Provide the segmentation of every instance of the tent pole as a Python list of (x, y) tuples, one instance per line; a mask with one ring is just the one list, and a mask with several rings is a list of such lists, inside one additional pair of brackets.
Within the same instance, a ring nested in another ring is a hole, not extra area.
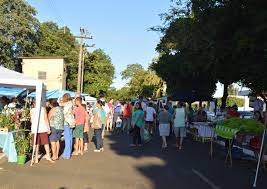
[[(37, 134), (38, 134), (40, 118), (42, 105), (42, 98), (43, 88), (43, 84), (41, 83), (36, 86), (36, 108), (35, 106), (37, 113), (37, 125), (36, 129), (34, 133), (34, 137), (33, 150), (31, 161), (30, 167), (31, 165), (32, 167), (34, 160), (34, 156), (36, 148)], [(38, 93), (39, 90), (39, 95)]]
[(266, 130), (266, 125), (265, 123), (264, 133), (263, 131), (262, 140), (260, 152), (258, 159), (257, 168), (254, 181), (253, 187), (256, 188), (257, 181), (258, 175), (259, 170), (262, 157), (263, 148), (264, 146), (264, 142)]

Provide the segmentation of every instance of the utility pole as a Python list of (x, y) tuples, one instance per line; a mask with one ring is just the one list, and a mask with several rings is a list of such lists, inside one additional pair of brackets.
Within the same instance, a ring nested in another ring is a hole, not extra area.
[[(83, 93), (84, 85), (83, 86), (84, 80), (84, 72), (85, 64), (84, 66), (85, 62), (85, 56), (87, 56), (89, 52), (86, 52), (84, 48), (83, 54), (82, 64), (81, 77), (81, 93)], [(94, 44), (92, 45), (86, 45), (82, 46), (85, 48), (88, 47), (93, 47), (96, 45)]]
[(84, 80), (84, 69), (85, 59), (86, 51), (83, 51), (82, 65), (81, 74), (81, 93), (83, 93), (83, 89), (84, 85), (83, 86)]
[(81, 88), (82, 78), (82, 69), (83, 55), (84, 39), (92, 39), (92, 36), (87, 36), (87, 32), (88, 33), (84, 28), (80, 28), (80, 36), (75, 36), (75, 38), (79, 38), (80, 40), (80, 48), (79, 55), (78, 70), (77, 87), (77, 92), (80, 93), (82, 92)]

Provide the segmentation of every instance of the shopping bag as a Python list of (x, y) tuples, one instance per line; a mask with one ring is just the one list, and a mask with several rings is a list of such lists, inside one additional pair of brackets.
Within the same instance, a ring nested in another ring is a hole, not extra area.
[(151, 136), (148, 130), (147, 129), (143, 129), (142, 136), (142, 138), (144, 142), (145, 143), (149, 142), (151, 140)]

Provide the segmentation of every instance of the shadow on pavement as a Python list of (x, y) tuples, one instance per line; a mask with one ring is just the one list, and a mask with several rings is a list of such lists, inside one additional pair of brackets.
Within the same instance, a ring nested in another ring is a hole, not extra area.
[[(217, 188), (224, 189), (247, 189), (252, 188), (255, 173), (256, 163), (251, 161), (234, 161), (232, 168), (227, 167), (224, 162), (224, 157), (218, 152), (219, 146), (215, 146), (215, 154), (213, 159), (210, 158), (209, 153), (209, 143), (205, 144), (198, 142), (194, 142), (189, 138), (186, 139), (184, 143), (184, 149), (178, 151), (173, 145), (175, 142), (174, 137), (170, 137), (168, 141), (168, 149), (164, 150), (161, 149), (161, 139), (159, 136), (155, 136), (150, 142), (141, 147), (129, 147), (131, 137), (126, 134), (121, 134), (117, 135), (111, 135), (107, 136), (111, 142), (110, 149), (121, 156), (126, 156), (134, 158), (138, 161), (138, 165), (134, 167), (141, 175), (149, 179), (153, 189), (195, 189), (193, 188), (202, 189), (210, 189), (208, 188), (217, 189)], [(266, 173), (261, 172), (258, 182), (258, 188), (267, 188), (267, 177)], [(146, 188), (148, 187), (140, 185), (138, 188)]]

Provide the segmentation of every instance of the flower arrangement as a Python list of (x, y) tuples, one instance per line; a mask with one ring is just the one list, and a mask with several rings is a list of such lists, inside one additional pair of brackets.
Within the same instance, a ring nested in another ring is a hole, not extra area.
[(29, 109), (22, 109), (6, 108), (3, 113), (0, 114), (0, 128), (5, 128), (9, 130), (7, 131), (17, 130), (21, 128), (21, 122), (29, 119), (29, 115), (30, 113)]

